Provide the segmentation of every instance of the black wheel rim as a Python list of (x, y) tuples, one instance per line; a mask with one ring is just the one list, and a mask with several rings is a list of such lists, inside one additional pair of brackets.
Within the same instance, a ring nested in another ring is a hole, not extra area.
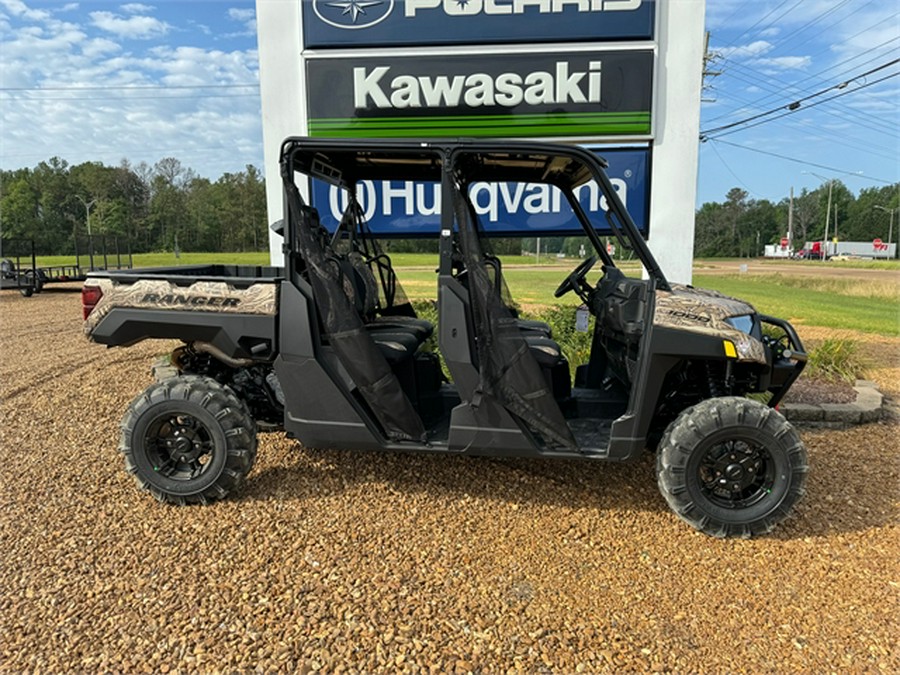
[(772, 492), (775, 474), (774, 460), (768, 450), (762, 445), (751, 440), (735, 439), (716, 443), (706, 450), (698, 467), (698, 476), (702, 495), (712, 503), (723, 508), (734, 509), (746, 508), (759, 502)]
[(166, 414), (157, 418), (148, 426), (144, 436), (144, 447), (146, 456), (153, 471), (171, 480), (190, 481), (197, 479), (207, 472), (212, 464), (214, 445), (212, 433), (204, 423), (194, 416), (185, 414)]

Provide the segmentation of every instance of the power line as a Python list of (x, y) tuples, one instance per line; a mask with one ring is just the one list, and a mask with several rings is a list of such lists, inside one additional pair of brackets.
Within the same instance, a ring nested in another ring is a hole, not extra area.
[[(766, 52), (766, 56), (779, 53), (789, 46), (793, 50), (799, 45), (805, 44), (821, 34), (822, 30), (829, 30), (846, 21), (858, 17), (861, 11), (878, 0), (869, 0), (860, 6), (854, 6), (853, 11), (823, 27), (815, 34), (799, 42), (792, 42), (789, 38), (794, 35), (798, 34), (838, 10), (842, 5), (834, 6), (803, 28), (794, 31), (780, 40), (778, 45)], [(862, 55), (876, 50), (894, 40), (892, 39), (875, 47), (867, 49), (861, 53), (848, 58), (841, 62), (812, 75), (806, 77), (788, 86), (779, 86), (769, 78), (761, 81), (761, 88), (773, 92), (761, 97), (756, 105), (762, 105), (768, 101), (775, 99), (779, 94), (789, 92), (793, 95), (793, 89), (804, 91), (812, 91), (808, 88), (798, 87), (799, 83), (814, 79), (843, 64), (859, 59)], [(728, 72), (735, 68), (740, 68), (756, 76), (756, 72), (735, 61), (730, 57), (725, 57), (724, 70)], [(872, 29), (884, 24), (885, 18), (881, 19), (841, 41), (846, 42)], [(727, 118), (732, 112), (725, 112), (711, 119)], [(812, 55), (818, 55), (828, 49), (822, 49)], [(874, 59), (857, 65), (863, 65)], [(866, 91), (865, 96), (872, 96)]]
[[(900, 72), (898, 72), (862, 85), (856, 90), (847, 91), (835, 95), (827, 99), (820, 100), (805, 107), (806, 110), (836, 99), (851, 93), (854, 93), (860, 89), (871, 86), (900, 75)], [(796, 110), (789, 110), (780, 115), (753, 123), (746, 126), (741, 129), (735, 129), (721, 133), (717, 137), (728, 135), (764, 124), (779, 119), (791, 114)]]
[[(825, 134), (818, 133), (819, 127), (814, 127), (791, 120), (785, 120), (781, 123), (790, 129), (795, 129), (806, 137), (814, 139), (820, 139), (831, 145), (841, 146), (882, 158), (891, 160), (895, 159), (895, 155), (886, 150), (884, 143), (877, 145), (873, 144), (870, 140), (851, 135), (845, 132)], [(896, 139), (900, 139), (898, 135), (894, 133), (884, 134), (880, 130), (870, 129), (876, 133), (886, 135)], [(853, 123), (836, 115), (837, 120), (846, 123)], [(824, 113), (832, 114), (837, 111), (823, 110)]]
[[(747, 34), (766, 19), (790, 1), (791, 0), (784, 0), (772, 10), (771, 10), (749, 27), (729, 42), (727, 46), (733, 45), (745, 35)], [(774, 23), (782, 18), (801, 5), (802, 0), (796, 0), (798, 1), (782, 14), (765, 26), (764, 29), (771, 27)]]
[(715, 145), (708, 146), (711, 148), (722, 164), (726, 169), (747, 191), (755, 196), (762, 198), (762, 196), (757, 193), (748, 186), (731, 168), (719, 152)]
[(75, 96), (65, 97), (46, 97), (14, 96), (0, 97), (0, 101), (13, 102), (11, 101), (26, 102), (63, 101), (121, 101), (154, 100), (158, 101), (182, 99), (211, 99), (234, 98), (259, 98), (259, 93), (251, 93), (247, 94), (220, 94), (186, 95), (146, 96), (97, 96), (79, 97)]
[[(829, 30), (842, 23), (859, 15), (861, 11), (870, 5), (876, 2), (880, 2), (883, 0), (869, 0), (863, 4), (854, 6), (851, 12), (828, 25), (820, 28), (818, 32), (798, 42), (790, 41), (786, 38), (804, 31), (808, 26), (798, 30), (786, 37), (781, 39), (780, 44), (774, 48), (773, 53), (777, 52), (782, 49), (789, 46), (791, 49), (795, 49), (821, 36), (823, 32)], [(858, 33), (841, 41), (846, 42), (860, 34)], [(882, 18), (876, 25), (884, 22)], [(870, 27), (860, 32), (866, 32)]]
[[(853, 124), (857, 128), (869, 130), (881, 134), (900, 138), (897, 134), (897, 124), (891, 121), (884, 120), (872, 113), (862, 113), (851, 107), (845, 107), (836, 109), (822, 109), (823, 113), (839, 120)], [(752, 108), (757, 104), (730, 93), (730, 98), (747, 104), (734, 112), (743, 112)], [(732, 74), (738, 79), (755, 86), (758, 81), (744, 78), (740, 75)], [(868, 92), (864, 91), (860, 93), (871, 96)], [(734, 114), (729, 112), (728, 116)], [(708, 120), (707, 123), (714, 121)]]
[[(862, 89), (897, 75), (896, 73), (872, 82), (861, 85), (857, 88), (806, 106), (802, 106), (803, 102), (815, 98), (835, 89), (842, 89), (848, 86), (853, 81), (867, 76), (896, 64), (900, 62), (899, 58), (848, 79), (838, 84), (833, 85), (814, 93), (773, 109), (752, 116), (739, 121), (706, 130), (701, 132), (701, 139), (709, 134), (716, 133), (737, 127), (759, 119), (767, 117), (786, 109), (787, 112), (772, 119), (777, 119), (801, 108), (808, 109), (819, 104)], [(745, 127), (750, 128), (759, 124), (759, 123)]]
[[(894, 52), (889, 48), (884, 50), (880, 44), (879, 46), (825, 69), (814, 75), (790, 84), (780, 85), (772, 81), (772, 77), (759, 73), (754, 69), (737, 62), (726, 64), (726, 73), (736, 77), (736, 72), (743, 72), (745, 76), (753, 79), (757, 85), (771, 93), (762, 97), (756, 104), (759, 105), (770, 100), (776, 99), (780, 96), (795, 96), (813, 92), (812, 85), (804, 86), (799, 86), (799, 83), (815, 77), (822, 85), (826, 82), (825, 78), (819, 76), (836, 69), (845, 64), (857, 59), (870, 51), (880, 51), (882, 52), (862, 62), (830, 75), (828, 79), (832, 81), (852, 71), (870, 63), (881, 59)], [(900, 37), (889, 40), (886, 44), (900, 39)], [(870, 96), (867, 92), (866, 96)]]
[(253, 83), (241, 83), (206, 85), (105, 85), (83, 86), (56, 86), (46, 87), (42, 86), (28, 87), (0, 87), (0, 92), (58, 91), (82, 91), (105, 90), (153, 90), (184, 89), (219, 89), (259, 87), (259, 82)]
[[(803, 165), (815, 167), (839, 173), (846, 173), (844, 169), (838, 168), (798, 159), (772, 152), (762, 150), (715, 138), (710, 138), (708, 140), (738, 148), (778, 158)], [(899, 182), (895, 180), (891, 181), (866, 175), (864, 176), (854, 176), (856, 177), (891, 185)]]
[[(753, 74), (752, 77), (757, 81), (752, 83), (770, 91), (769, 93), (753, 101), (751, 105), (758, 106), (768, 102), (783, 94), (808, 93), (812, 90), (810, 86), (804, 87), (798, 86), (804, 82), (815, 79), (824, 82), (821, 76), (844, 65), (856, 60), (869, 53), (879, 50), (893, 42), (900, 40), (900, 36), (896, 36), (822, 70), (786, 85), (773, 88), (771, 79), (757, 79), (756, 71), (736, 62), (729, 65)], [(831, 76), (840, 77), (854, 68), (864, 66), (881, 58), (884, 54), (878, 54), (870, 58)], [(707, 121), (713, 121), (731, 115), (734, 111), (728, 111), (714, 117)], [(871, 29), (870, 27), (851, 37), (855, 37)], [(809, 56), (816, 56), (826, 49)]]

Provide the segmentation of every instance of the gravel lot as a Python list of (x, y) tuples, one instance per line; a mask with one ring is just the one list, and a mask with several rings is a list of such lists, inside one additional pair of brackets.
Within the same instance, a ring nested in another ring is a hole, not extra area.
[(651, 460), (628, 466), (548, 461), (515, 461), (310, 451), (278, 434), (263, 434), (257, 464), (238, 496), (210, 507), (179, 508), (161, 505), (137, 491), (116, 450), (119, 420), (127, 404), (149, 381), (148, 364), (165, 347), (149, 342), (124, 351), (86, 343), (80, 332), (80, 297), (57, 289), (28, 300), (11, 291), (0, 294), (0, 462), (0, 670), (150, 671), (267, 670), (499, 672), (712, 671), (900, 672), (898, 493), (900, 470), (896, 421), (843, 431), (804, 431), (812, 466), (808, 495), (793, 518), (771, 537), (752, 541), (720, 541), (695, 533), (669, 513), (656, 489)]

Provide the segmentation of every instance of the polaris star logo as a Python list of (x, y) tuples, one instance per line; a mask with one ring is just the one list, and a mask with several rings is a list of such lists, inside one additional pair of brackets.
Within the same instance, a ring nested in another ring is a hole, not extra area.
[(326, 23), (337, 28), (348, 29), (358, 29), (370, 27), (383, 21), (393, 10), (394, 0), (313, 0), (313, 8), (317, 16)]

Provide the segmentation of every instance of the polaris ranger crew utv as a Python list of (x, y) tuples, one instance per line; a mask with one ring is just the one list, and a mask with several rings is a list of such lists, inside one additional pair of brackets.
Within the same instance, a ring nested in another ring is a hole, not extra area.
[[(746, 302), (668, 282), (616, 193), (600, 156), (579, 147), (492, 141), (337, 140), (290, 138), (280, 148), (286, 218), (277, 226), (284, 239), (285, 268), (221, 266), (93, 273), (83, 289), (85, 332), (93, 342), (124, 346), (149, 338), (177, 338), (183, 342), (152, 384), (130, 404), (121, 426), (121, 453), (139, 485), (161, 500), (180, 504), (216, 500), (238, 488), (256, 458), (257, 428), (279, 428), (308, 447), (620, 461), (636, 460), (648, 447), (655, 449), (658, 484), (671, 509), (694, 527), (714, 536), (750, 536), (770, 531), (802, 496), (808, 467), (805, 447), (776, 406), (806, 363), (799, 336), (787, 322), (759, 314)], [(590, 358), (570, 375), (569, 363), (547, 325), (519, 318), (507, 294), (500, 260), (493, 256), (469, 188), (486, 183), (539, 185), (557, 191), (595, 250), (562, 280), (554, 295), (578, 294), (594, 319)], [(439, 267), (436, 271), (438, 325), (419, 319), (400, 291), (395, 269), (372, 235), (357, 196), (361, 181), (424, 181), (440, 192)], [(318, 210), (300, 196), (313, 178), (342, 190), (347, 208), (331, 232), (323, 227)], [(598, 232), (611, 232), (642, 264), (644, 278), (627, 277), (607, 254)], [(606, 199), (605, 222), (594, 222), (577, 197), (583, 187)], [(446, 366), (420, 346), (434, 333)], [(587, 275), (600, 260), (603, 274), (592, 284)]]

